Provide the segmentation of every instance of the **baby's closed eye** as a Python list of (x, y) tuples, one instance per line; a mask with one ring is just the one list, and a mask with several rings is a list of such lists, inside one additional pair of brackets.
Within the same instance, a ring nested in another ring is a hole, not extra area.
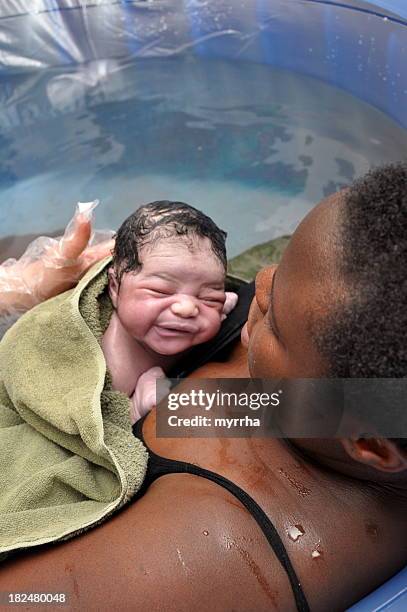
[(225, 292), (219, 292), (215, 293), (204, 295), (199, 296), (199, 299), (209, 306), (217, 307), (223, 309), (224, 304), (226, 299), (226, 295)]
[(172, 293), (168, 291), (153, 289), (151, 289), (148, 291), (154, 295), (159, 296), (165, 296), (172, 295)]

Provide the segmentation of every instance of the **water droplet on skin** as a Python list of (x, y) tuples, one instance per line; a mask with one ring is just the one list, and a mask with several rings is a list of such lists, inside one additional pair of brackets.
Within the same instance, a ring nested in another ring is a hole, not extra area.
[(314, 559), (318, 559), (318, 558), (322, 557), (323, 553), (320, 547), (321, 546), (321, 542), (319, 539), (318, 541), (315, 545), (314, 548), (311, 553), (311, 557)]
[(296, 542), (305, 532), (302, 526), (300, 525), (294, 525), (288, 529), (288, 535), (292, 541)]
[(209, 534), (210, 533), (206, 530), (204, 530), (203, 533), (204, 536), (208, 536)]

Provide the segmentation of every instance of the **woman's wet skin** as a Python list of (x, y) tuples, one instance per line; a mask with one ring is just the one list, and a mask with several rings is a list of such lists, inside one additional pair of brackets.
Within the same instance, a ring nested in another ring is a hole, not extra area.
[(253, 302), (248, 316), (247, 331), (249, 337), (248, 348), (248, 361), (252, 377), (276, 378), (283, 377), (294, 378), (323, 376), (327, 369), (314, 344), (310, 327), (313, 322), (323, 318), (329, 309), (341, 295), (336, 260), (336, 239), (339, 207), (331, 205), (336, 199), (331, 198), (315, 208), (303, 221), (297, 229), (286, 250), (279, 266), (271, 266), (264, 269), (256, 276), (256, 298)]
[[(264, 507), (273, 506), (272, 516), (290, 554), (299, 554), (298, 562), (307, 565), (310, 558), (319, 563), (317, 573), (321, 577), (327, 569), (324, 559), (333, 557), (333, 551), (339, 542), (348, 540), (348, 530), (354, 531), (355, 514), (361, 511), (362, 502), (370, 495), (369, 488), (361, 485), (354, 486), (337, 475), (334, 487), (324, 466), (325, 455), (341, 456), (339, 443), (332, 451), (332, 444), (321, 442), (321, 463), (307, 463), (301, 453), (277, 440), (206, 440), (204, 445), (196, 444), (196, 440), (160, 440), (154, 439), (153, 415), (147, 420), (145, 431), (147, 442), (156, 452), (175, 459), (184, 459), (225, 475), (246, 490), (256, 490), (257, 500)], [(248, 364), (252, 377), (322, 377), (326, 372), (326, 367), (313, 343), (310, 323), (326, 315), (331, 305), (343, 297), (344, 285), (339, 279), (336, 264), (336, 245), (340, 212), (338, 197), (334, 196), (314, 209), (301, 224), (294, 235), (279, 266), (270, 266), (259, 273), (256, 279), (256, 295), (250, 310), (247, 327), (248, 341)], [(392, 529), (379, 524), (373, 496), (370, 511), (365, 513), (366, 520), (376, 525), (384, 541)], [(338, 507), (338, 496), (342, 486), (350, 502)], [(194, 374), (198, 377), (211, 376), (207, 368)], [(368, 539), (365, 532), (360, 536), (359, 545)], [(336, 515), (338, 524), (332, 529), (331, 521)], [(350, 557), (356, 552), (349, 545)], [(371, 538), (366, 544), (367, 550), (372, 543)], [(247, 374), (235, 372), (238, 377)], [(330, 517), (328, 526), (325, 517)], [(324, 510), (321, 516), (321, 502)], [(311, 573), (314, 577), (315, 566)], [(318, 461), (318, 443), (316, 453)]]
[[(234, 497), (215, 484), (190, 475), (168, 475), (156, 481), (142, 498), (103, 526), (67, 543), (7, 564), (0, 575), (0, 590), (39, 584), (51, 590), (69, 589), (77, 609), (107, 609), (121, 600), (124, 609), (149, 609), (184, 610), (295, 610), (293, 595), (283, 570), (252, 517)], [(405, 506), (385, 492), (378, 495), (374, 487), (326, 469), (316, 460), (312, 462), (283, 441), (270, 439), (159, 439), (155, 437), (155, 414), (154, 410), (145, 421), (144, 433), (147, 444), (157, 453), (175, 459), (188, 461), (219, 473), (247, 491), (263, 508), (273, 522), (285, 545), (313, 611), (342, 610), (394, 573), (405, 562)], [(248, 354), (251, 375), (260, 377), (299, 376), (320, 376), (326, 370), (311, 341), (310, 322), (326, 312), (341, 290), (334, 268), (336, 234), (339, 202), (334, 199), (315, 208), (297, 230), (278, 269), (268, 268), (257, 278), (256, 297), (250, 312)], [(227, 364), (208, 364), (193, 375), (199, 377), (246, 376), (245, 348), (238, 344)], [(273, 314), (270, 307), (270, 293), (274, 277)], [(279, 330), (270, 329), (272, 322)]]

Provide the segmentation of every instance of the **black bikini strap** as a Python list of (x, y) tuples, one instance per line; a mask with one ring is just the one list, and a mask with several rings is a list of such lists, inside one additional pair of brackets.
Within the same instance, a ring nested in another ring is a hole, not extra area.
[[(172, 460), (159, 456), (149, 449), (146, 444), (149, 454), (149, 459), (145, 483), (142, 492), (155, 480), (161, 476), (176, 473), (186, 473), (205, 478), (223, 487), (238, 499), (254, 518), (262, 531), (283, 568), (288, 576), (293, 592), (298, 612), (310, 612), (309, 606), (299, 580), (283, 543), (275, 527), (262, 509), (249, 494), (231, 481), (216, 473), (187, 462)], [(134, 434), (145, 444), (142, 432), (143, 419), (136, 423), (133, 429)]]

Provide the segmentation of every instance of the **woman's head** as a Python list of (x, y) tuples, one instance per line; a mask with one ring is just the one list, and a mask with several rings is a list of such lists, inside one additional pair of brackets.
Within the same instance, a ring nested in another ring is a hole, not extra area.
[(274, 266), (261, 271), (256, 280), (256, 300), (249, 317), (248, 331), (250, 335), (249, 360), (253, 375), (298, 377), (302, 376), (367, 377), (407, 377), (407, 345), (405, 338), (407, 321), (407, 164), (396, 164), (373, 170), (349, 188), (324, 200), (307, 215), (294, 234), (278, 268)]
[(279, 265), (264, 269), (256, 278), (256, 299), (252, 305), (246, 331), (241, 338), (248, 346), (249, 369), (253, 377), (298, 378), (343, 377), (358, 378), (407, 376), (407, 344), (405, 338), (407, 322), (407, 168), (406, 163), (386, 166), (372, 171), (348, 189), (326, 199), (311, 211), (296, 230)]
[(242, 339), (248, 346), (249, 369), (253, 377), (292, 378), (321, 377), (327, 375), (328, 365), (314, 341), (314, 332), (317, 321), (324, 321), (330, 310), (344, 294), (343, 283), (338, 271), (337, 260), (342, 194), (336, 194), (316, 206), (303, 220), (293, 235), (285, 251), (279, 266), (271, 266), (262, 270), (256, 277), (256, 297), (250, 309), (247, 326), (247, 333), (243, 330)]
[(345, 284), (345, 299), (332, 308), (320, 330), (315, 330), (315, 336), (320, 351), (328, 361), (330, 374), (336, 377), (366, 378), (375, 377), (407, 377), (407, 345), (405, 337), (407, 326), (407, 163), (395, 165), (389, 165), (372, 171), (365, 177), (355, 183), (344, 195), (340, 224), (340, 249), (338, 261), (338, 271)]

